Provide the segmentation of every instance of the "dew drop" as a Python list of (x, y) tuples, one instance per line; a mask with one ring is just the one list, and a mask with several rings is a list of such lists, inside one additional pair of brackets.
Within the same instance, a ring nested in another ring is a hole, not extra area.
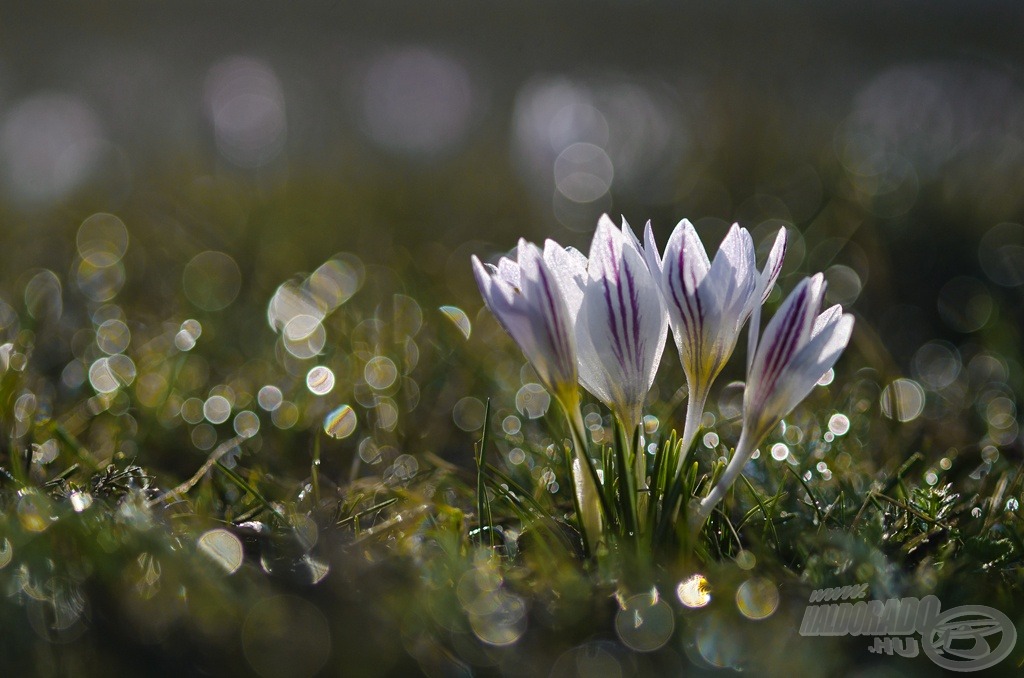
[(126, 350), (130, 342), (131, 336), (130, 330), (126, 324), (120, 320), (116, 319), (111, 319), (104, 322), (97, 328), (96, 335), (96, 342), (101, 351), (109, 355), (121, 353)]
[(331, 391), (335, 384), (335, 376), (332, 370), (325, 366), (319, 365), (314, 367), (307, 373), (306, 382), (307, 388), (314, 394), (320, 396), (325, 395)]
[(828, 428), (834, 435), (839, 436), (845, 435), (850, 430), (850, 420), (845, 414), (837, 413), (831, 416), (828, 423)]
[(375, 356), (368, 361), (364, 369), (364, 379), (371, 387), (377, 390), (386, 390), (392, 386), (397, 378), (398, 374), (397, 368), (392, 360), (385, 356)]
[(698, 608), (706, 606), (711, 601), (710, 587), (708, 582), (704, 575), (698, 573), (692, 575), (678, 584), (676, 591), (677, 597), (684, 606), (691, 608)]
[(80, 491), (73, 491), (69, 497), (73, 510), (78, 513), (83, 512), (91, 506), (93, 502), (93, 498), (90, 493), (78, 490)]
[(465, 432), (472, 432), (480, 429), (484, 422), (485, 407), (483, 402), (476, 398), (471, 396), (467, 396), (459, 400), (453, 408), (453, 419), (456, 425)]
[(534, 383), (527, 383), (518, 390), (515, 398), (517, 410), (523, 415), (531, 419), (535, 419), (544, 416), (550, 405), (551, 400), (550, 396), (547, 392), (540, 384)]
[(221, 395), (214, 395), (207, 399), (203, 406), (203, 413), (205, 418), (212, 424), (220, 424), (225, 422), (230, 417), (231, 411), (231, 403), (227, 398)]
[(233, 427), (237, 435), (247, 438), (250, 438), (258, 433), (260, 426), (260, 421), (257, 415), (253, 412), (249, 410), (243, 410), (236, 415), (233, 422)]
[(742, 614), (750, 620), (762, 620), (772, 615), (778, 607), (780, 598), (777, 586), (769, 579), (762, 577), (754, 577), (741, 584), (736, 594), (736, 604)]
[(900, 377), (884, 388), (880, 398), (880, 404), (883, 415), (901, 422), (908, 422), (917, 418), (923, 412), (925, 401), (925, 394), (923, 389), (917, 382)]
[(344, 439), (351, 435), (355, 430), (357, 423), (357, 417), (355, 412), (349, 405), (345, 404), (337, 408), (328, 414), (324, 421), (324, 432), (336, 439)]
[(671, 608), (665, 601), (650, 593), (631, 596), (616, 615), (615, 624), (616, 632), (624, 645), (637, 652), (650, 652), (660, 649), (670, 640), (675, 627), (675, 619)]
[(509, 415), (502, 420), (502, 428), (505, 433), (509, 435), (514, 435), (519, 433), (521, 429), (521, 422), (519, 418), (513, 415)]
[(205, 251), (194, 257), (185, 267), (182, 281), (185, 295), (195, 306), (206, 311), (218, 311), (224, 309), (234, 301), (241, 288), (242, 276), (239, 266), (231, 256), (223, 252)]
[(264, 411), (271, 412), (280, 407), (283, 401), (283, 395), (280, 389), (273, 385), (264, 385), (259, 391), (257, 395), (257, 401), (259, 405)]
[(231, 574), (239, 569), (243, 561), (243, 548), (240, 539), (227, 530), (218, 528), (209, 531), (200, 536), (198, 543), (199, 550), (214, 560), (216, 564), (222, 567), (226, 573)]
[(440, 310), (456, 327), (467, 341), (470, 337), (471, 333), (471, 323), (466, 313), (459, 308), (454, 306), (441, 306)]
[(59, 447), (56, 439), (50, 439), (38, 445), (33, 445), (32, 462), (36, 464), (45, 465), (55, 460), (59, 453)]

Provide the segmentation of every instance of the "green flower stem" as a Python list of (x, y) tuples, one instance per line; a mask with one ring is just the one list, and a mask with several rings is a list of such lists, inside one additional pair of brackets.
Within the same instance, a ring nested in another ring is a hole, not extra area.
[(573, 486), (574, 503), (588, 554), (594, 555), (598, 545), (603, 541), (602, 524), (602, 512), (606, 521), (610, 519), (612, 515), (600, 490), (600, 481), (596, 469), (587, 451), (585, 429), (579, 403), (578, 396), (558, 399), (569, 426), (574, 452), (574, 456), (569, 465)]
[(731, 459), (724, 472), (710, 493), (700, 502), (696, 516), (698, 526), (704, 522), (711, 513), (714, 507), (724, 498), (725, 494), (742, 472), (743, 468), (757, 446), (751, 442), (746, 429), (744, 429)]

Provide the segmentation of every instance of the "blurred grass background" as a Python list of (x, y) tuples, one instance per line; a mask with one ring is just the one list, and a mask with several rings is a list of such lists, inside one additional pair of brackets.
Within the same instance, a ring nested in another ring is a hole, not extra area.
[[(1016, 504), (1001, 523), (991, 516), (1020, 494), (1022, 359), (1024, 316), (1024, 10), (1014, 2), (722, 3), (699, 5), (656, 2), (480, 3), (302, 2), (7, 4), (0, 14), (0, 339), (4, 345), (4, 459), (44, 449), (26, 471), (38, 486), (84, 460), (139, 464), (165, 490), (190, 477), (214, 449), (257, 419), (259, 431), (227, 455), (231, 466), (287, 511), (287, 523), (307, 537), (311, 512), (320, 531), (319, 560), (276, 573), (265, 553), (307, 554), (310, 548), (263, 544), (253, 557), (272, 580), (191, 576), (195, 551), (164, 540), (165, 521), (186, 545), (215, 525), (241, 522), (259, 503), (220, 474), (205, 477), (177, 518), (128, 512), (112, 481), (87, 487), (111, 511), (89, 515), (65, 503), (75, 488), (47, 491), (66, 516), (30, 540), (43, 509), (13, 492), (3, 497), (10, 545), (30, 568), (0, 567), (9, 600), (2, 619), (15, 633), (2, 646), (12, 665), (55, 674), (113, 666), (136, 671), (188, 647), (164, 671), (344, 672), (346, 656), (363, 673), (453, 671), (469, 665), (500, 673), (547, 671), (568, 647), (609, 630), (550, 601), (531, 603), (552, 637), (532, 634), (500, 658), (465, 641), (489, 637), (467, 623), (447, 582), (492, 566), (464, 560), (434, 511), (410, 514), (409, 538), (452, 547), (435, 570), (412, 545), (357, 549), (325, 528), (393, 496), (473, 511), (473, 450), (490, 396), (498, 450), (551, 503), (553, 469), (541, 459), (553, 433), (534, 424), (530, 370), (482, 306), (467, 264), (471, 252), (493, 257), (524, 237), (585, 247), (600, 213), (623, 214), (638, 228), (650, 217), (662, 242), (679, 218), (693, 219), (711, 250), (733, 220), (751, 229), (760, 245), (783, 224), (794, 231), (781, 287), (824, 269), (831, 296), (858, 315), (857, 335), (832, 387), (790, 431), (772, 438), (829, 492), (864, 492), (877, 473), (888, 480), (914, 451), (923, 455), (914, 477), (940, 512), (942, 485), (954, 481), (963, 514), (984, 505), (983, 532), (1017, 538)], [(816, 585), (871, 562), (890, 591), (927, 590), (940, 556), (898, 550), (912, 536), (890, 528), (891, 551), (845, 541), (853, 515), (841, 516), (827, 547), (859, 554), (847, 571), (819, 541), (801, 541), (799, 520), (763, 567), (780, 584), (799, 573)], [(946, 564), (949, 589), (1007, 604), (1012, 576), (987, 582), (977, 572), (1006, 569), (1015, 544), (965, 557), (965, 576)], [(313, 330), (288, 343), (286, 324), (300, 313), (289, 296), (275, 317), (274, 292), (289, 279), (305, 285), (324, 314), (322, 348), (308, 356)], [(606, 640), (581, 647), (620, 671), (664, 671), (709, 659), (705, 650), (637, 656)], [(608, 601), (558, 567), (530, 564), (542, 576), (508, 575), (520, 592), (550, 586), (609, 620)], [(666, 427), (677, 426), (681, 371), (669, 350), (650, 407)], [(302, 632), (247, 633), (249, 621), (284, 618), (309, 631), (310, 647), (288, 648)], [(346, 403), (357, 413), (357, 428), (340, 442), (317, 432)], [(834, 413), (850, 415), (850, 432), (828, 453), (816, 442)], [(798, 626), (781, 615), (745, 639), (761, 649)], [(96, 588), (85, 605), (58, 603), (54, 578)], [(812, 641), (771, 664), (818, 673)], [(422, 576), (432, 582), (423, 607), (404, 608), (410, 584)], [(326, 366), (337, 383), (324, 394), (307, 377), (314, 364)], [(724, 445), (731, 440), (729, 390), (716, 403)], [(308, 485), (316, 455), (330, 518)], [(787, 476), (774, 466), (756, 481), (771, 495)], [(155, 587), (126, 586), (126, 563), (135, 563)], [(229, 405), (226, 420), (202, 410), (216, 395)], [(726, 590), (740, 575), (727, 569), (710, 578)], [(333, 573), (318, 589), (309, 584), (324, 563)], [(472, 331), (467, 341), (452, 320), (462, 312)], [(66, 627), (48, 618), (61, 609), (72, 617)], [(883, 551), (903, 574), (879, 566)], [(154, 579), (146, 557), (165, 563)], [(26, 613), (25, 596), (46, 604)], [(131, 588), (152, 606), (118, 592)], [(728, 376), (743, 379), (739, 360)]]

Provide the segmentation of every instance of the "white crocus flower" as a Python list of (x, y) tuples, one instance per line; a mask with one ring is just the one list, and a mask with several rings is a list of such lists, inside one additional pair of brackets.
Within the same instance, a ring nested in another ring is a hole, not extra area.
[(485, 265), (474, 255), (472, 261), (475, 275), (484, 300), (498, 321), (519, 346), (537, 373), (544, 386), (557, 398), (565, 398), (568, 392), (575, 392), (578, 378), (576, 347), (572, 322), (561, 291), (537, 246), (522, 239), (519, 241), (517, 262), (502, 256), (497, 266)]
[(472, 262), (476, 279), (485, 302), (498, 321), (519, 346), (545, 386), (563, 409), (572, 429), (575, 452), (572, 468), (575, 496), (584, 538), (590, 546), (595, 545), (600, 537), (601, 522), (596, 483), (588, 468), (585, 439), (581, 438), (582, 420), (579, 409), (577, 350), (573, 324), (574, 315), (570, 315), (560, 287), (536, 245), (519, 239), (517, 262), (503, 256), (497, 266), (483, 264), (474, 254)]
[(546, 243), (544, 256), (563, 289), (569, 312), (573, 317), (579, 354), (579, 379), (584, 388), (610, 408), (631, 435), (640, 423), (644, 401), (652, 385), (664, 349), (668, 319), (655, 280), (648, 268), (639, 241), (624, 220), (621, 231), (606, 214), (600, 220), (592, 241), (589, 259), (573, 249), (564, 249), (550, 240)]
[(734, 224), (721, 244), (714, 260), (710, 260), (692, 224), (684, 219), (675, 228), (666, 246), (663, 259), (658, 258), (657, 249), (649, 223), (645, 234), (647, 260), (659, 280), (688, 387), (687, 417), (684, 425), (682, 453), (679, 460), (680, 470), (697, 433), (710, 388), (732, 354), (741, 330), (755, 308), (759, 308), (771, 290), (780, 272), (788, 240), (785, 229), (779, 230), (763, 271), (757, 272), (753, 242), (748, 231)]
[(654, 278), (647, 263), (640, 243), (624, 219), (621, 230), (605, 215), (600, 219), (592, 240), (589, 259), (574, 249), (566, 249), (549, 240), (545, 245), (544, 256), (563, 290), (569, 313), (573, 318), (579, 355), (579, 376), (581, 385), (612, 411), (624, 429), (630, 442), (627, 454), (632, 459), (633, 479), (624, 485), (639, 492), (631, 498), (637, 520), (642, 522), (646, 498), (646, 457), (642, 444), (633, 449), (633, 437), (641, 421), (643, 405), (650, 390), (662, 356), (667, 335), (668, 317)]
[(825, 289), (824, 277), (820, 273), (802, 281), (790, 294), (766, 328), (759, 343), (759, 305), (755, 308), (749, 336), (748, 373), (744, 396), (743, 429), (734, 454), (721, 478), (710, 493), (699, 503), (698, 518), (703, 521), (737, 478), (757, 447), (772, 429), (804, 399), (828, 370), (832, 368), (849, 342), (854, 322), (852, 314), (844, 314), (838, 304), (818, 315)]

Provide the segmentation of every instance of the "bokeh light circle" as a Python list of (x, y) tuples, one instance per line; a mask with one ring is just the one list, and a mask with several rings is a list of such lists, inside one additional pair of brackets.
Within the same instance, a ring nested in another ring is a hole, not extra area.
[(242, 277), (239, 266), (231, 256), (225, 253), (211, 250), (202, 252), (194, 256), (185, 267), (183, 274), (183, 287), (186, 297), (197, 307), (206, 311), (219, 311), (230, 305), (237, 297), (241, 288)]
[(626, 600), (622, 608), (616, 613), (615, 626), (616, 632), (623, 644), (636, 652), (650, 652), (660, 649), (670, 640), (675, 628), (675, 618), (671, 607), (665, 601), (650, 593), (633, 595)]
[(345, 404), (337, 408), (328, 414), (324, 421), (324, 431), (333, 438), (338, 439), (343, 439), (348, 437), (355, 431), (357, 424), (357, 417), (355, 412), (349, 405)]

